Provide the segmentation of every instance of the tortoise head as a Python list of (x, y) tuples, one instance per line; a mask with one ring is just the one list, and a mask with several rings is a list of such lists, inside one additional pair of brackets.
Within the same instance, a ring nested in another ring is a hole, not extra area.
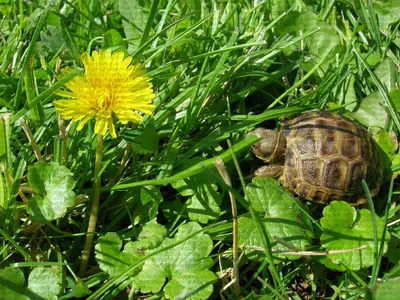
[(284, 157), (286, 150), (286, 139), (282, 132), (280, 131), (269, 130), (261, 128), (258, 128), (248, 133), (248, 136), (252, 135), (256, 135), (261, 139), (252, 145), (251, 149), (254, 154), (260, 159), (268, 163), (280, 163), (284, 161)]

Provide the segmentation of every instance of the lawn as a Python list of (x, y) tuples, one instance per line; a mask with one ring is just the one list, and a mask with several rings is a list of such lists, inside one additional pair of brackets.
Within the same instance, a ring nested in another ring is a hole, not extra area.
[[(28, 1), (0, 0), (0, 299), (397, 299), (400, 292), (400, 229), (398, 136), (400, 132), (400, 6), (397, 0), (191, 0), (78, 0)], [(307, 201), (284, 187), (276, 179), (255, 177), (254, 172), (264, 164), (250, 150), (258, 138), (247, 133), (259, 127), (279, 131), (282, 123), (310, 111), (326, 111), (348, 118), (372, 137), (380, 154), (370, 156), (371, 165), (382, 166), (382, 177), (377, 169), (372, 180), (363, 180), (361, 193), (365, 203), (354, 206), (340, 199), (322, 204)], [(379, 192), (371, 188), (381, 181)]]

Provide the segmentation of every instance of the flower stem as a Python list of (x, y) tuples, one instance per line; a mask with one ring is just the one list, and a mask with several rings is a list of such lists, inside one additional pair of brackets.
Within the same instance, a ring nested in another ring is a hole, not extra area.
[(97, 144), (95, 161), (94, 178), (94, 188), (93, 199), (91, 209), (90, 216), (85, 243), (80, 266), (79, 275), (82, 279), (85, 275), (88, 263), (90, 256), (97, 221), (99, 208), (100, 191), (101, 185), (101, 178), (100, 173), (102, 162), (103, 138), (102, 134), (97, 134)]

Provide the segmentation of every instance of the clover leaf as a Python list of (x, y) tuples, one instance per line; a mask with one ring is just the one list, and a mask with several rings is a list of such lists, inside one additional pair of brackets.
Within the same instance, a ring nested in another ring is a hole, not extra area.
[[(118, 235), (114, 233), (108, 233), (104, 236), (100, 237), (95, 247), (95, 257), (102, 271), (108, 272), (111, 276), (115, 276), (125, 271), (129, 267), (143, 258), (146, 250), (157, 247), (163, 240), (167, 234), (167, 230), (161, 225), (154, 223), (146, 223), (138, 237), (138, 240), (133, 242), (131, 241), (125, 244), (123, 251), (121, 253), (122, 241)], [(138, 267), (136, 271), (140, 271)]]
[(62, 166), (55, 162), (45, 163), (47, 162), (39, 162), (34, 166), (30, 167), (27, 175), (28, 181), (33, 190), (36, 195), (30, 198), (27, 211), (31, 215), (33, 219), (43, 223), (54, 220), (63, 216), (66, 212), (68, 207), (71, 207), (75, 202), (75, 194), (72, 189), (74, 188), (75, 182), (73, 179), (73, 174), (66, 167)]
[[(279, 183), (275, 179), (255, 177), (252, 181), (246, 188), (246, 197), (253, 209), (261, 214), (265, 229), (272, 243), (272, 251), (292, 251), (281, 243), (275, 242), (279, 239), (290, 244), (299, 250), (303, 250), (311, 244), (312, 229), (310, 220), (306, 216), (292, 197), (280, 187)], [(245, 214), (238, 218), (238, 231), (239, 245), (242, 247), (263, 247), (262, 237), (253, 219), (250, 214)], [(276, 254), (275, 258), (283, 258), (296, 259), (300, 256)], [(253, 252), (248, 250), (248, 253)]]
[(212, 284), (217, 278), (215, 274), (208, 270), (213, 264), (212, 258), (208, 257), (213, 247), (211, 237), (201, 232), (186, 240), (184, 239), (202, 229), (198, 223), (192, 222), (181, 226), (173, 239), (166, 238), (158, 248), (151, 251), (152, 252), (162, 249), (180, 241), (184, 240), (183, 242), (167, 250), (158, 253), (146, 260), (140, 273), (133, 278), (133, 285), (143, 293), (159, 293), (164, 286), (164, 296), (169, 299), (175, 299), (177, 298), (194, 300), (199, 299), (207, 299), (211, 294), (213, 290)]
[[(365, 249), (351, 251), (346, 253), (330, 254), (327, 256), (334, 264), (341, 264), (352, 270), (358, 270), (361, 268), (366, 268), (372, 266), (374, 262), (374, 239), (373, 226), (371, 212), (366, 209), (357, 210), (346, 202), (334, 201), (323, 210), (323, 216), (320, 220), (323, 231), (321, 238), (321, 246), (330, 251), (339, 250), (352, 249), (365, 246)], [(376, 216), (376, 228), (378, 244), (378, 249), (381, 247), (380, 243), (384, 226), (383, 220)], [(390, 234), (386, 232), (383, 251), (386, 253)]]

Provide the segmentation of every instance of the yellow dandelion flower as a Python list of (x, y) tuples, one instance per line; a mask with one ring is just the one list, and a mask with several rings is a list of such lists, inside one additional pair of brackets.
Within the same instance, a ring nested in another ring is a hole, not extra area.
[(64, 119), (72, 119), (72, 122), (80, 121), (77, 130), (81, 130), (90, 119), (94, 117), (96, 120), (94, 132), (98, 134), (105, 135), (109, 129), (111, 136), (115, 138), (116, 134), (113, 119), (114, 114), (124, 125), (129, 121), (137, 123), (143, 119), (139, 112), (146, 114), (151, 115), (151, 110), (155, 107), (152, 103), (154, 96), (150, 79), (144, 75), (144, 71), (140, 65), (131, 65), (132, 58), (128, 57), (124, 58), (124, 52), (119, 52), (113, 53), (101, 50), (98, 52), (93, 52), (91, 57), (86, 53), (82, 55), (82, 59), (85, 69), (85, 74), (74, 78), (65, 85), (71, 91), (58, 91), (57, 94), (67, 98), (60, 100), (54, 101), (55, 108)]

